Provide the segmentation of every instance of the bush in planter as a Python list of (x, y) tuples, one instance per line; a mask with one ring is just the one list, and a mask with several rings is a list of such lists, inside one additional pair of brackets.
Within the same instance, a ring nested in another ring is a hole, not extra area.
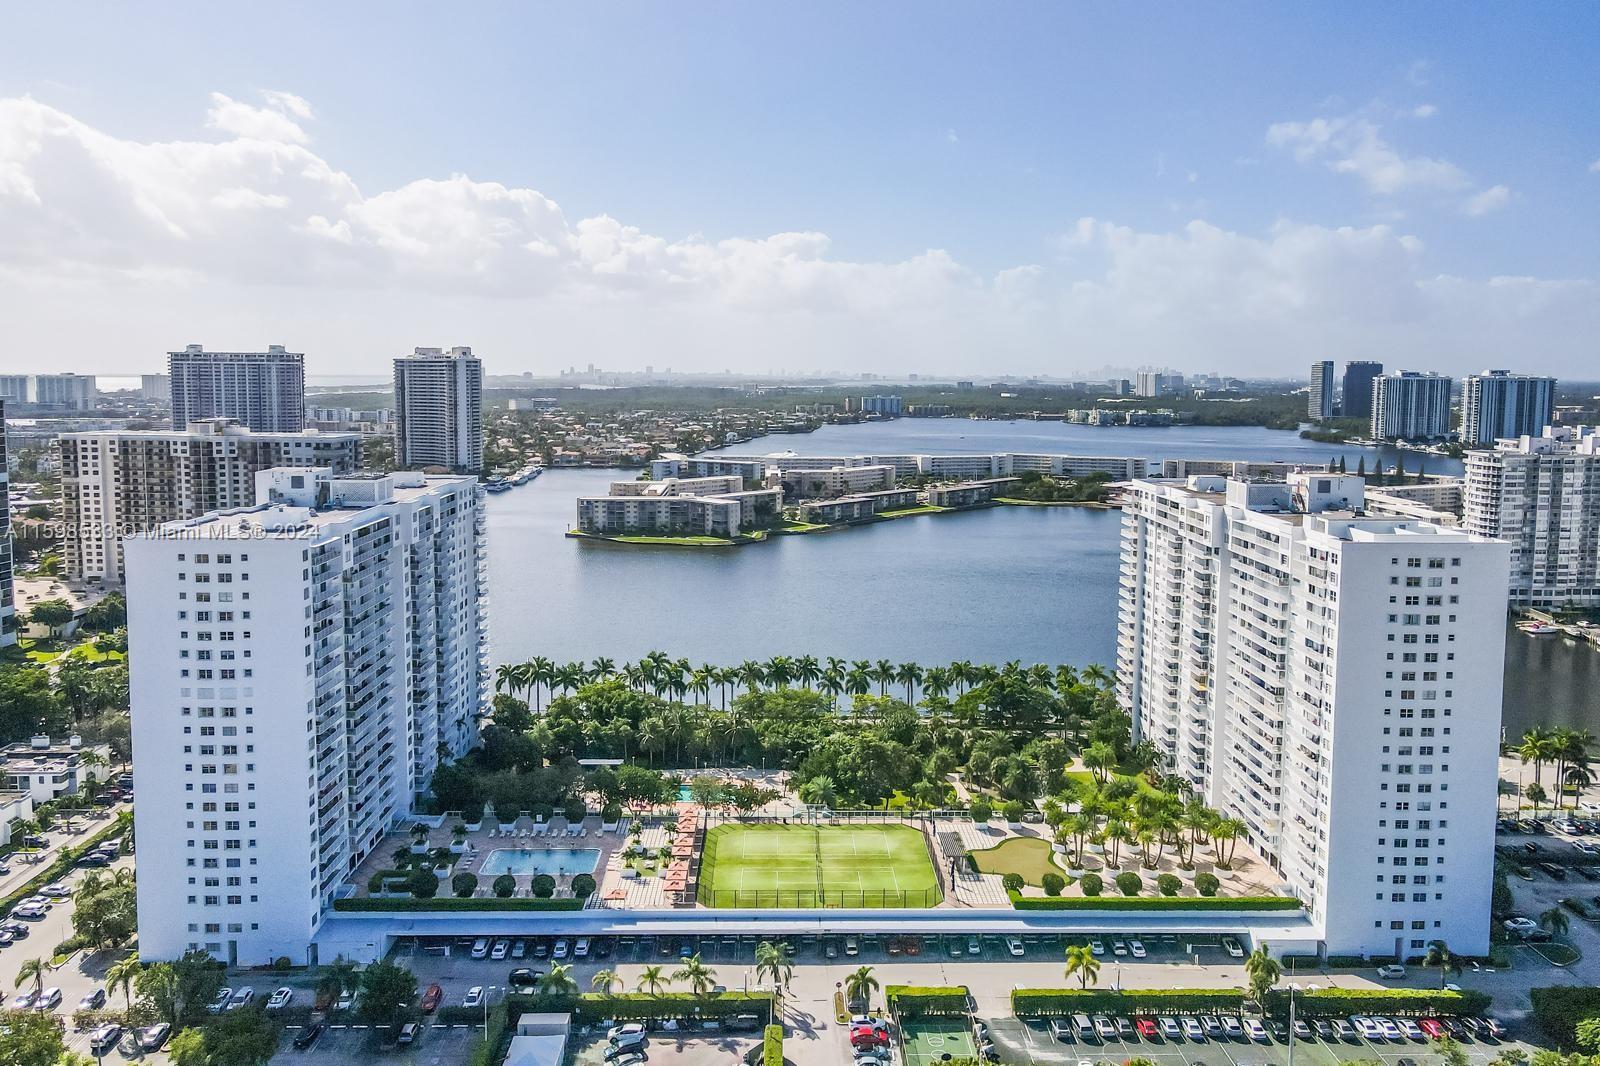
[(384, 879), (381, 873), (376, 873), (369, 878), (367, 885), (367, 889), (369, 893), (374, 895), (383, 891), (384, 885)]
[(1163, 873), (1156, 880), (1157, 888), (1163, 896), (1176, 896), (1182, 885), (1181, 879), (1176, 875), (1169, 873)]
[[(1041, 879), (1042, 887), (1047, 896), (1059, 896), (1065, 887), (1066, 883), (1065, 878), (1055, 872), (1046, 872)], [(1085, 878), (1093, 875), (1086, 874)]]
[(593, 894), (597, 887), (595, 878), (588, 874), (578, 874), (572, 879), (571, 886), (572, 893), (575, 898), (584, 899)]
[(1131, 871), (1127, 871), (1118, 875), (1115, 880), (1117, 888), (1126, 896), (1136, 896), (1142, 888), (1142, 880), (1138, 874)]
[(510, 898), (516, 890), (516, 878), (510, 874), (501, 874), (492, 883), (492, 890), (497, 898)]
[(1195, 886), (1198, 894), (1204, 897), (1214, 897), (1220, 886), (1220, 881), (1214, 874), (1207, 872), (1202, 872), (1195, 877)]
[(554, 814), (554, 808), (551, 804), (545, 803), (537, 803), (532, 805), (530, 813), (536, 822), (548, 822)]
[(1004, 803), (1001, 808), (1003, 816), (1008, 823), (1020, 823), (1024, 813), (1024, 806), (1020, 801), (1011, 800)]
[(586, 805), (581, 801), (575, 801), (568, 804), (564, 809), (563, 814), (569, 822), (575, 824), (581, 822), (587, 817), (588, 811)]
[(622, 808), (618, 803), (608, 803), (602, 808), (601, 815), (602, 821), (607, 824), (617, 823), (620, 819), (622, 814)]
[(539, 874), (534, 877), (531, 883), (531, 890), (534, 897), (543, 899), (549, 898), (553, 895), (556, 885), (555, 878), (547, 874)]
[(993, 807), (987, 800), (975, 800), (970, 806), (969, 812), (973, 821), (977, 823), (986, 823), (993, 817)]
[(1009, 892), (1020, 892), (1024, 886), (1025, 882), (1022, 876), (1014, 872), (1003, 874), (1002, 881), (1003, 887)]
[(464, 898), (472, 896), (480, 881), (475, 874), (468, 872), (462, 872), (455, 874), (451, 881), (452, 891), (456, 897)]
[(406, 881), (407, 888), (414, 897), (420, 899), (431, 899), (437, 894), (438, 886), (438, 877), (429, 869), (420, 869), (413, 872)]
[(1078, 885), (1084, 896), (1091, 897), (1098, 897), (1103, 891), (1103, 880), (1099, 874), (1091, 872), (1083, 875), (1079, 880)]

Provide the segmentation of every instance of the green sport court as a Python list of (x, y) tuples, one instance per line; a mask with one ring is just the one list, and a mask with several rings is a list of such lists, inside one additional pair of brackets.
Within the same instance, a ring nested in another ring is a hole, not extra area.
[(887, 824), (843, 825), (754, 825), (726, 824), (708, 831), (700, 867), (697, 898), (703, 905), (720, 908), (933, 907), (943, 898), (923, 833), (910, 826)]
[(964, 1019), (952, 1017), (925, 1017), (903, 1021), (901, 1035), (906, 1066), (939, 1066), (946, 1058), (976, 1060), (977, 1050), (970, 1030)]

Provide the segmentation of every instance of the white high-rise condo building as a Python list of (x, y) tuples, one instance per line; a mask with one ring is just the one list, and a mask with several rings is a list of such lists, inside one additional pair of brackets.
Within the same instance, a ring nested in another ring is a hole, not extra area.
[(1373, 380), (1371, 423), (1371, 435), (1376, 439), (1432, 439), (1446, 437), (1450, 431), (1451, 379), (1440, 374), (1404, 371), (1376, 376)]
[(1492, 447), (1497, 440), (1540, 434), (1552, 421), (1557, 381), (1551, 377), (1512, 374), (1503, 370), (1486, 370), (1482, 374), (1469, 376), (1463, 380), (1460, 440), (1467, 447)]
[(360, 467), (360, 435), (353, 433), (257, 433), (225, 419), (193, 421), (187, 430), (112, 430), (62, 434), (59, 438), (64, 529), (63, 550), (68, 577), (77, 581), (92, 578), (116, 584), (122, 580), (120, 537), (214, 510), (253, 505), (256, 474), (261, 470), (286, 466), (328, 467), (341, 474)]
[(264, 432), (300, 432), (304, 427), (304, 353), (287, 352), (282, 345), (270, 345), (265, 352), (208, 352), (200, 345), (188, 345), (184, 350), (167, 353), (173, 429), (182, 430), (195, 420), (230, 418), (253, 430)]
[(86, 413), (94, 410), (98, 395), (95, 377), (68, 373), (55, 374), (12, 374), (0, 375), (0, 400), (12, 402), (17, 408), (36, 413)]
[(198, 948), (232, 965), (259, 966), (285, 956), (296, 963), (316, 963), (314, 939), (342, 884), (427, 788), (441, 759), (460, 757), (473, 745), (488, 698), (482, 491), (474, 478), (414, 473), (335, 475), (326, 470), (287, 468), (258, 474), (260, 504), (163, 526), (126, 540), (134, 765), (141, 795), (137, 812), (141, 957), (166, 960)]
[(1494, 449), (1467, 452), (1463, 526), (1471, 532), (1510, 543), (1509, 599), (1512, 604), (1541, 607), (1600, 606), (1600, 435), (1593, 427), (1546, 427), (1541, 435), (1499, 440)]
[(478, 472), (483, 466), (482, 364), (469, 347), (456, 347), (448, 350), (418, 347), (411, 356), (394, 359), (395, 433), (396, 464), (408, 468), (439, 467), (462, 472)]
[(1334, 362), (1326, 360), (1312, 363), (1308, 401), (1308, 416), (1314, 420), (1325, 420), (1331, 418), (1334, 412)]
[(1250, 483), (1214, 477), (1135, 482), (1125, 494), (1116, 689), (1137, 730), (1210, 805), (1245, 821), (1249, 841), (1302, 901), (1326, 952), (1415, 956), (1436, 939), (1467, 955), (1487, 952), (1503, 666), (1505, 544), (1418, 521), (1361, 517), (1364, 482), (1355, 476), (1296, 473), (1285, 483)]

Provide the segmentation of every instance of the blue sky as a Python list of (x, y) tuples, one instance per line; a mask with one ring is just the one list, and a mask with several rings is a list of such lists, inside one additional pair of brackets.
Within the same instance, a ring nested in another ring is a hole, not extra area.
[(1260, 373), (1318, 358), (1368, 358), (1457, 372), (1490, 363), (1574, 374), (1593, 364), (1600, 311), (1600, 8), (1564, 4), (1443, 9), (1420, 5), (470, 5), (163, 5), (155, 9), (10, 8), (0, 28), (0, 179), (0, 229), (25, 235), (0, 262), (17, 284), (4, 311), (24, 338), (62, 342), (86, 370), (137, 369), (191, 339), (219, 347), (284, 342), (343, 370), (372, 369), (411, 345), (473, 343), (497, 370), (548, 369), (574, 362), (695, 368), (1070, 372), (1142, 364)]

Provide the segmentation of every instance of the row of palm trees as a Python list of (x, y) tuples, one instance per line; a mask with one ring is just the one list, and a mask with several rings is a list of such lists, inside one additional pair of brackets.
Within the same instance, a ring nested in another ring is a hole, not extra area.
[(1590, 749), (1596, 740), (1590, 731), (1559, 727), (1549, 729), (1535, 726), (1526, 731), (1513, 751), (1525, 766), (1532, 763), (1535, 780), (1523, 788), (1524, 794), (1538, 807), (1548, 796), (1541, 779), (1543, 767), (1548, 763), (1554, 764), (1557, 809), (1565, 807), (1565, 797), (1570, 792), (1575, 807), (1581, 793), (1595, 783), (1596, 778), (1591, 763)]
[(662, 651), (652, 651), (635, 663), (620, 664), (609, 658), (559, 664), (543, 656), (496, 668), (496, 689), (513, 695), (526, 694), (540, 711), (545, 700), (598, 681), (620, 678), (633, 688), (663, 698), (670, 696), (681, 701), (692, 693), (709, 706), (715, 688), (725, 711), (731, 693), (738, 689), (747, 692), (798, 685), (829, 693), (837, 700), (844, 695), (889, 695), (891, 687), (904, 693), (906, 702), (914, 704), (918, 690), (928, 696), (960, 695), (973, 687), (1006, 675), (1023, 677), (1031, 683), (1064, 695), (1080, 685), (1108, 688), (1112, 676), (1098, 664), (1078, 670), (1070, 666), (1024, 665), (1016, 661), (999, 666), (964, 661), (926, 667), (914, 662), (847, 660), (835, 657), (777, 656), (763, 662), (748, 659), (734, 666), (696, 665), (686, 658), (673, 659)]
[(1138, 788), (1129, 796), (1118, 796), (1103, 785), (1085, 795), (1074, 810), (1068, 811), (1052, 798), (1043, 802), (1045, 821), (1054, 830), (1056, 842), (1068, 847), (1073, 856), (1082, 857), (1086, 843), (1103, 848), (1108, 868), (1120, 865), (1123, 849), (1137, 847), (1144, 867), (1155, 868), (1170, 847), (1179, 865), (1191, 866), (1199, 845), (1210, 845), (1219, 867), (1230, 868), (1239, 840), (1248, 834), (1248, 825), (1241, 819), (1224, 816), (1192, 795)]

